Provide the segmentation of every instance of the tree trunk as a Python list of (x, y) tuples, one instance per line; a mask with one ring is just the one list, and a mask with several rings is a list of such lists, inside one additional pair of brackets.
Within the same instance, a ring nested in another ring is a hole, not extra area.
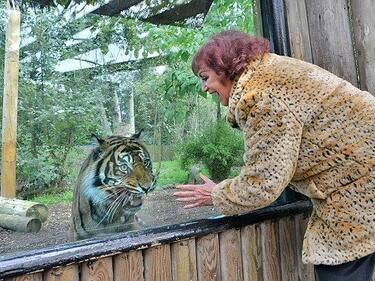
[(125, 131), (126, 135), (133, 135), (135, 132), (135, 126), (134, 107), (134, 97), (133, 90), (132, 90), (126, 95), (125, 96), (125, 114), (121, 117), (123, 117), (122, 121), (122, 125)]
[(112, 120), (112, 126), (114, 134), (123, 134), (121, 126), (122, 121), (121, 110), (118, 96), (117, 92), (113, 89), (112, 84), (110, 87), (110, 92), (112, 95), (112, 113), (113, 111)]
[(155, 148), (154, 150), (155, 154), (154, 159), (151, 159), (155, 162), (159, 162), (160, 163), (162, 158), (161, 156), (162, 152), (161, 143), (161, 127), (159, 115), (159, 101), (157, 98), (155, 106), (155, 111), (153, 129), (153, 136)]
[(104, 133), (108, 136), (112, 135), (112, 132), (109, 121), (108, 120), (104, 105), (102, 104), (104, 103), (99, 103), (98, 106), (98, 110), (99, 116)]

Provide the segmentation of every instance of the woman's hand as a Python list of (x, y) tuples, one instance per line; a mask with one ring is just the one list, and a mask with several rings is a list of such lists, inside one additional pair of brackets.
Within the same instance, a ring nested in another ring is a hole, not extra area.
[(184, 208), (192, 208), (202, 206), (208, 206), (213, 205), (211, 194), (213, 189), (216, 184), (207, 177), (201, 174), (198, 176), (203, 180), (204, 184), (192, 184), (178, 185), (175, 187), (181, 191), (179, 191), (174, 193), (176, 200), (184, 203)]

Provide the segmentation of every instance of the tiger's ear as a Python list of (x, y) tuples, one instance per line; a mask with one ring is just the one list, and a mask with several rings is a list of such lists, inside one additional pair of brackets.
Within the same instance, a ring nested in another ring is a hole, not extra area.
[(143, 131), (143, 130), (142, 128), (139, 132), (132, 135), (131, 138), (136, 139), (140, 139), (140, 137)]
[(102, 148), (102, 149), (106, 147), (107, 146), (107, 142), (105, 140), (98, 137), (94, 134), (92, 134), (91, 137), (91, 143), (93, 146)]

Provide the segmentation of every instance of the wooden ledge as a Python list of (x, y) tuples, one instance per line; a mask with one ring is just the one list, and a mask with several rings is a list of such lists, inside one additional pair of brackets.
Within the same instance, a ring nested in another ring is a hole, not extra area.
[(311, 211), (312, 205), (310, 201), (301, 200), (282, 205), (266, 207), (243, 215), (227, 217), (223, 216), (167, 226), (124, 233), (125, 234), (112, 234), (107, 237), (98, 239), (90, 239), (58, 245), (46, 248), (5, 255), (0, 257), (0, 278), (10, 277), (43, 270), (49, 269), (56, 266), (92, 260), (106, 256), (109, 256), (132, 250), (143, 249), (162, 244), (166, 244), (185, 239), (204, 236), (210, 233), (216, 233), (224, 231), (228, 229), (236, 228), (282, 217), (291, 216), (304, 213), (306, 214)]

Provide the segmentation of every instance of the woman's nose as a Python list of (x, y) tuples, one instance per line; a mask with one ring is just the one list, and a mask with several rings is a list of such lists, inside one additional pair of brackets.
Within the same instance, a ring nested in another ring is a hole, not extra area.
[(208, 91), (208, 87), (207, 86), (203, 81), (202, 86), (202, 90), (203, 92), (207, 92)]

